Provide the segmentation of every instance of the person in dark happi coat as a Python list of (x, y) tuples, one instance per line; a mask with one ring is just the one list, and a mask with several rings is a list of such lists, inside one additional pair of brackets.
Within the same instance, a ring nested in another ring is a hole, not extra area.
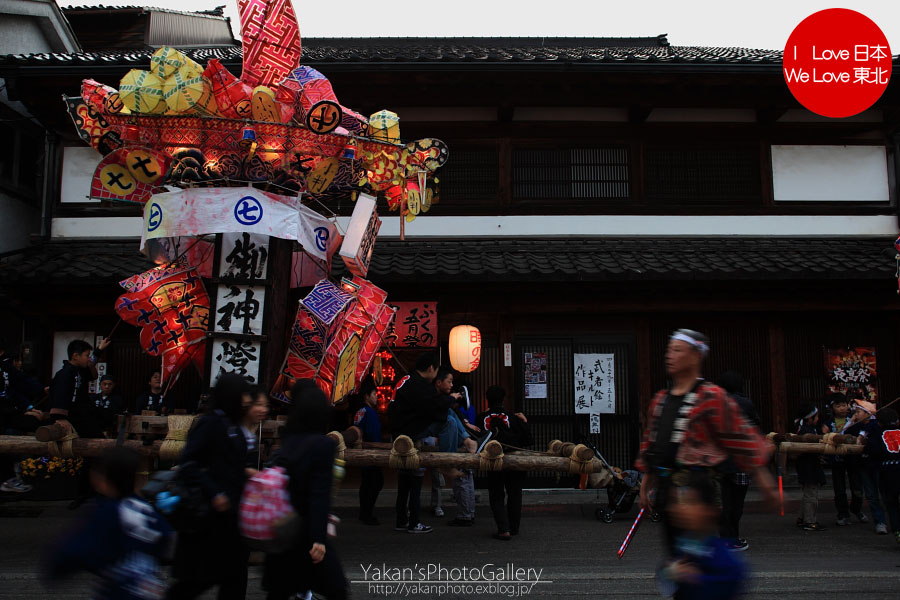
[(240, 375), (224, 374), (217, 381), (213, 390), (211, 411), (199, 419), (189, 433), (179, 464), (185, 473), (185, 479), (201, 490), (211, 510), (195, 531), (179, 531), (173, 574), (176, 580), (166, 597), (177, 600), (197, 597), (211, 587), (218, 586), (217, 599), (243, 599), (246, 595), (248, 550), (239, 533), (237, 517), (241, 496), (246, 479), (247, 444), (241, 425), (245, 397), (249, 391), (249, 385)]

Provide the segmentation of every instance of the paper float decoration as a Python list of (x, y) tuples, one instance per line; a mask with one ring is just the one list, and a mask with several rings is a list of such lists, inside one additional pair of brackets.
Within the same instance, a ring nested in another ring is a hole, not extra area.
[(321, 261), (328, 262), (341, 243), (341, 237), (334, 223), (300, 203), (298, 199), (246, 187), (242, 188), (196, 188), (156, 194), (145, 204), (141, 243), (142, 252), (150, 254), (155, 240), (191, 237), (217, 233), (255, 233), (299, 242), (306, 253)]
[[(82, 90), (83, 102), (105, 120), (115, 116), (126, 117), (97, 133), (90, 109), (82, 110), (69, 101), (70, 111), (82, 137), (105, 155), (116, 148), (131, 145), (148, 146), (171, 154), (176, 161), (166, 185), (190, 186), (202, 183), (227, 186), (248, 181), (266, 181), (296, 193), (305, 192), (319, 200), (342, 199), (355, 192), (384, 192), (396, 185), (405, 191), (389, 208), (406, 210), (406, 186), (422, 176), (428, 177), (448, 158), (445, 151), (425, 162), (419, 153), (399, 145), (399, 120), (395, 113), (381, 111), (369, 119), (341, 104), (327, 76), (312, 67), (298, 64), (302, 52), (299, 27), (290, 0), (239, 0), (244, 61), (240, 78), (230, 73), (214, 58), (204, 68), (173, 47), (160, 47), (153, 53), (146, 70), (133, 69), (121, 80), (118, 90), (92, 80), (85, 80)], [(307, 175), (325, 159), (340, 159), (341, 164), (330, 186), (307, 186)], [(260, 131), (273, 123), (286, 126), (286, 130)], [(204, 117), (196, 123), (179, 120), (192, 115)]]
[(205, 343), (210, 307), (208, 295), (197, 272), (192, 267), (181, 262), (158, 267), (132, 277), (120, 283), (127, 291), (116, 302), (115, 311), (126, 322), (141, 328), (140, 337), (141, 346), (149, 355), (162, 357), (162, 378), (164, 382), (175, 379), (183, 368), (193, 362), (202, 375), (205, 359)]
[(385, 304), (387, 293), (365, 279), (354, 277), (347, 285), (353, 292), (322, 279), (301, 302), (293, 327), (288, 351), (279, 377), (272, 391), (272, 396), (285, 402), (290, 402), (289, 392), (297, 379), (312, 378), (335, 404), (358, 386), (368, 371), (395, 314), (395, 310)]
[(122, 102), (129, 111), (144, 114), (156, 114), (163, 113), (168, 109), (164, 100), (162, 86), (163, 80), (150, 72), (132, 68), (122, 79), (119, 88), (119, 95)]
[(301, 41), (298, 23), (290, 0), (237, 0), (241, 24), (242, 43), (244, 67), (241, 79), (251, 86), (268, 85), (279, 82), (298, 64), (301, 54)]
[(114, 200), (135, 203), (143, 203), (150, 197), (155, 189), (163, 183), (173, 160), (167, 153), (145, 147), (118, 148), (104, 157), (98, 165), (91, 182), (90, 197), (103, 200)]

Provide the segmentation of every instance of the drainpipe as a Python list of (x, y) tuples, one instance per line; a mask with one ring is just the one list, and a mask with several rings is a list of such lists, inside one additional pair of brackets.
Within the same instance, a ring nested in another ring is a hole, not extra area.
[(51, 236), (51, 227), (54, 201), (60, 175), (58, 171), (58, 137), (50, 131), (45, 131), (44, 150), (44, 167), (42, 187), (42, 206), (40, 236), (41, 241), (48, 241)]

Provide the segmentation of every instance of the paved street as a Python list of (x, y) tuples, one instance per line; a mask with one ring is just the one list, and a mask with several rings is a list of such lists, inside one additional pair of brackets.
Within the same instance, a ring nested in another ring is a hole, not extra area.
[[(375, 570), (411, 568), (404, 579), (415, 579), (430, 569), (446, 569), (444, 577), (459, 577), (453, 569), (477, 569), (497, 578), (498, 569), (523, 569), (540, 582), (523, 588), (505, 586), (491, 593), (419, 588), (409, 582), (400, 593), (385, 594), (381, 588), (364, 583), (353, 583), (354, 598), (408, 597), (427, 598), (515, 597), (530, 589), (525, 598), (658, 598), (653, 573), (661, 551), (659, 524), (644, 522), (625, 558), (617, 561), (616, 552), (634, 516), (617, 515), (613, 524), (604, 524), (593, 518), (595, 493), (528, 494), (520, 536), (509, 543), (490, 538), (494, 530), (486, 502), (486, 491), (480, 489), (477, 525), (466, 530), (445, 525), (455, 509), (449, 502), (445, 519), (428, 518), (427, 522), (435, 526), (434, 533), (416, 536), (392, 531), (392, 489), (382, 494), (377, 512), (383, 523), (380, 527), (364, 527), (355, 518), (352, 491), (342, 491), (338, 512), (344, 519), (337, 544), (348, 578), (354, 581), (373, 580)], [(854, 525), (818, 533), (804, 532), (794, 527), (794, 513), (782, 518), (763, 513), (757, 503), (751, 502), (742, 527), (752, 546), (745, 555), (755, 571), (748, 598), (822, 599), (852, 596), (865, 599), (894, 598), (900, 585), (900, 547), (891, 536), (875, 536), (870, 525)], [(84, 598), (90, 582), (87, 576), (48, 590), (37, 579), (37, 565), (43, 545), (89, 510), (67, 511), (64, 503), (6, 502), (0, 505), (0, 598)], [(258, 567), (251, 570), (249, 598), (261, 598)], [(832, 525), (834, 516), (830, 501), (822, 503), (822, 523)]]

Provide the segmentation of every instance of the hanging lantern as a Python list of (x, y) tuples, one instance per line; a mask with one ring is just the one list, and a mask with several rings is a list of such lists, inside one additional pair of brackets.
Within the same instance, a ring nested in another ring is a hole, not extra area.
[(255, 154), (258, 144), (257, 135), (255, 131), (252, 127), (245, 127), (242, 131), (242, 136), (239, 144), (248, 154), (248, 158), (252, 159)]
[(462, 373), (468, 373), (473, 371), (479, 366), (481, 350), (481, 333), (476, 327), (469, 325), (457, 325), (450, 331), (449, 340), (449, 354), (452, 367)]
[(344, 147), (343, 149), (341, 158), (351, 160), (355, 160), (357, 155), (358, 143), (356, 140), (351, 138)]

